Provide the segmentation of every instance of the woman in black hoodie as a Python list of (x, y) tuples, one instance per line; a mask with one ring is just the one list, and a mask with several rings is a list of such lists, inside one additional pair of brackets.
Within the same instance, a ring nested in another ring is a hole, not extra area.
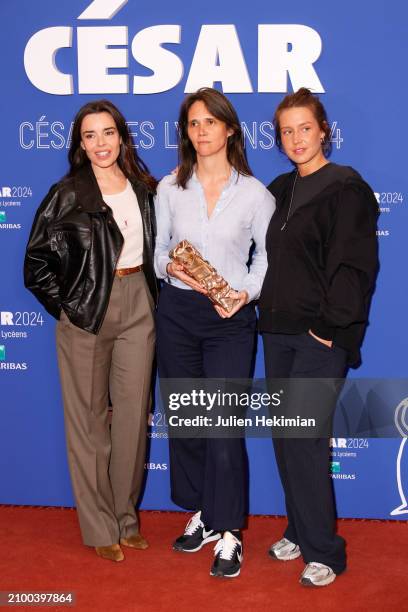
[[(299, 382), (292, 387), (288, 410), (307, 417), (308, 406), (317, 406), (330, 423), (337, 395), (348, 366), (357, 366), (360, 360), (360, 347), (367, 323), (369, 306), (378, 268), (376, 228), (378, 206), (372, 190), (354, 169), (328, 162), (327, 156), (330, 150), (330, 131), (325, 110), (320, 100), (307, 89), (301, 88), (298, 92), (286, 96), (277, 108), (274, 119), (277, 143), (296, 167), (293, 171), (277, 177), (268, 188), (276, 199), (277, 207), (267, 233), (268, 268), (260, 297), (260, 329), (263, 335), (266, 378), (331, 379), (330, 401), (324, 402), (320, 393), (311, 397), (311, 388)], [(271, 546), (270, 556), (283, 562), (303, 555), (306, 566), (299, 580), (303, 585), (322, 586), (330, 584), (346, 567), (345, 542), (335, 531), (335, 508), (329, 470), (329, 435), (326, 430), (325, 437), (292, 438), (287, 432), (274, 439), (275, 454), (285, 495), (288, 525), (283, 538)]]

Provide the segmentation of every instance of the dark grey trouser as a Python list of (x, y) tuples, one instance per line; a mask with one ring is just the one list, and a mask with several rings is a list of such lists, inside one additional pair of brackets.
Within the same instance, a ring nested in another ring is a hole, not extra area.
[[(283, 536), (299, 546), (305, 563), (318, 562), (330, 566), (337, 575), (346, 569), (345, 540), (336, 533), (335, 518), (336, 514), (332, 483), (329, 474), (329, 438), (274, 438), (274, 450), (285, 496), (288, 524)], [(336, 396), (341, 390), (340, 380), (346, 375), (347, 352), (341, 348), (336, 346), (329, 348), (308, 334), (284, 334), (264, 333), (263, 337), (266, 375), (268, 379), (283, 378), (305, 379), (310, 378), (322, 379), (326, 378), (333, 379), (333, 387), (332, 402), (327, 406), (321, 406), (322, 414), (325, 409), (332, 414), (334, 410)], [(297, 414), (303, 414), (305, 404), (310, 401), (305, 389), (305, 397), (298, 397)]]
[[(151, 375), (155, 341), (153, 302), (142, 271), (122, 278), (115, 277), (106, 317), (98, 335), (91, 334), (73, 325), (64, 312), (56, 330), (58, 358), (63, 395), (66, 438), (69, 466), (83, 541), (88, 546), (106, 546), (119, 542), (120, 537), (128, 537), (138, 532), (138, 521), (135, 509), (143, 480)], [(113, 405), (112, 422), (109, 428), (108, 403), (108, 392)]]

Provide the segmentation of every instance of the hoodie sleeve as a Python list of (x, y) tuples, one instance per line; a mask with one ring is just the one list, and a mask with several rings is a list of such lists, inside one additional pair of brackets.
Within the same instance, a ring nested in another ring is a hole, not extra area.
[(322, 305), (320, 315), (310, 330), (321, 339), (332, 340), (335, 336), (336, 328), (346, 328), (355, 323), (363, 323), (367, 321), (369, 304), (374, 289), (376, 276), (378, 271), (378, 240), (376, 235), (378, 212), (378, 205), (370, 188), (367, 184), (346, 183), (341, 193), (333, 228), (327, 247), (326, 274), (328, 289)]

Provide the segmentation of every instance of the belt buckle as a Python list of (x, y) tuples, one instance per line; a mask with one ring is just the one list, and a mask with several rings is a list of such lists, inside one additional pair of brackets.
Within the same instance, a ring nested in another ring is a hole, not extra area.
[(115, 274), (120, 277), (122, 277), (126, 276), (130, 274), (133, 274), (142, 270), (143, 269), (143, 265), (139, 265), (132, 268), (123, 268), (117, 269), (115, 270)]

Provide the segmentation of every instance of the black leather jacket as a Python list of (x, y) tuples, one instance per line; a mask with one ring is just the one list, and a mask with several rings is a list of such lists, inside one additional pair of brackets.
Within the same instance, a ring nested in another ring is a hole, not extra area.
[[(64, 179), (52, 187), (37, 211), (28, 243), (24, 265), (25, 286), (33, 293), (51, 315), (59, 319), (62, 308), (72, 323), (90, 333), (97, 334), (101, 328), (108, 305), (117, 262), (123, 245), (123, 237), (113, 217), (112, 210), (104, 202), (91, 166), (80, 169), (74, 177)], [(146, 279), (153, 299), (157, 299), (157, 286), (153, 266), (155, 223), (152, 196), (141, 182), (130, 179), (139, 204), (143, 222), (144, 248), (143, 262)]]

